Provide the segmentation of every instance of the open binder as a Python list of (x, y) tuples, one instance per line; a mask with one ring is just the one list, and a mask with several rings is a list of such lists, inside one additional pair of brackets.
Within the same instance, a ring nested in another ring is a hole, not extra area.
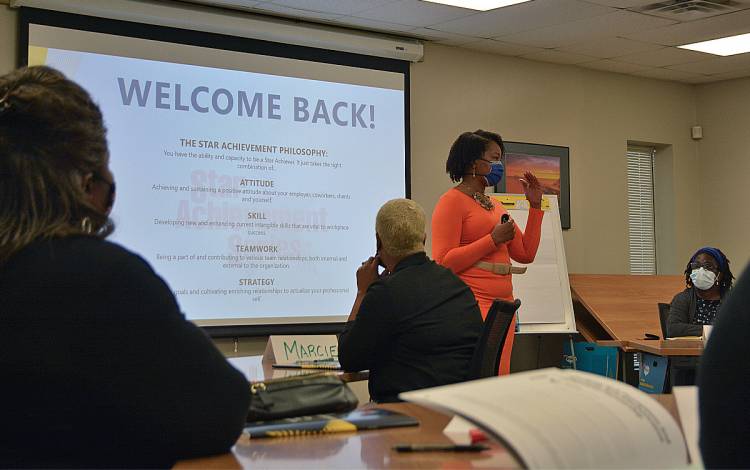
[(668, 468), (685, 467), (688, 463), (688, 454), (680, 426), (664, 407), (648, 395), (625, 383), (581, 371), (553, 369), (544, 369), (403, 393), (400, 398), (432, 408), (457, 414), (470, 421), (505, 444), (526, 468)]

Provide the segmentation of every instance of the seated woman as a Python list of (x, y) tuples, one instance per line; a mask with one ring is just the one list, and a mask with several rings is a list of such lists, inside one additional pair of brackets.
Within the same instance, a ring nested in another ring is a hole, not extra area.
[(698, 250), (690, 259), (685, 270), (687, 288), (675, 296), (671, 303), (667, 326), (667, 337), (694, 336), (702, 336), (703, 325), (709, 325), (713, 324), (718, 309), (725, 295), (731, 287), (734, 278), (729, 267), (729, 261), (719, 249), (710, 247), (705, 247)]
[(249, 401), (249, 386), (241, 373), (232, 367), (203, 332), (184, 318), (168, 285), (140, 257), (104, 239), (113, 228), (107, 216), (114, 201), (114, 179), (108, 168), (108, 150), (102, 113), (86, 91), (49, 67), (31, 67), (0, 76), (0, 318), (0, 373), (3, 399), (0, 403), (0, 467), (167, 467), (179, 459), (229, 451), (243, 428)]

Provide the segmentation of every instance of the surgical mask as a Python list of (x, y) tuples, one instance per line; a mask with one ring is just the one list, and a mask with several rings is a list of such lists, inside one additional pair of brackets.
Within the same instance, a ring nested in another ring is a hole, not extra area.
[(692, 270), (690, 277), (692, 284), (697, 288), (701, 290), (707, 290), (711, 288), (716, 281), (716, 274), (704, 268), (701, 268)]
[(491, 164), (491, 169), (490, 173), (485, 176), (487, 182), (487, 186), (492, 187), (498, 184), (502, 178), (504, 173), (504, 167), (502, 162), (495, 162)]

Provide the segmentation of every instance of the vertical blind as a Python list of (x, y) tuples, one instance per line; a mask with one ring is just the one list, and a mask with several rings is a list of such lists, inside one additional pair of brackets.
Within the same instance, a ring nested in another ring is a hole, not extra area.
[(655, 232), (654, 213), (654, 186), (653, 181), (654, 149), (628, 146), (627, 154), (628, 217), (630, 274), (656, 274)]

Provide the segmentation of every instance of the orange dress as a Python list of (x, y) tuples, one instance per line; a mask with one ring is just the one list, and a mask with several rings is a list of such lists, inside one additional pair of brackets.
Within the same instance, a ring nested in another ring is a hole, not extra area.
[[(514, 238), (509, 242), (496, 246), (491, 236), (492, 230), (499, 222), (502, 215), (508, 213), (498, 202), (492, 211), (485, 210), (470, 196), (453, 187), (441, 196), (432, 215), (432, 259), (453, 271), (472, 289), (484, 319), (494, 299), (501, 299), (513, 301), (512, 275), (501, 275), (473, 266), (480, 261), (495, 263), (510, 263), (511, 259), (526, 264), (533, 262), (540, 242), (543, 213), (541, 209), (530, 208), (525, 233), (517, 226)], [(510, 370), (510, 361), (516, 322), (514, 317), (501, 354), (500, 375), (508, 374)]]

